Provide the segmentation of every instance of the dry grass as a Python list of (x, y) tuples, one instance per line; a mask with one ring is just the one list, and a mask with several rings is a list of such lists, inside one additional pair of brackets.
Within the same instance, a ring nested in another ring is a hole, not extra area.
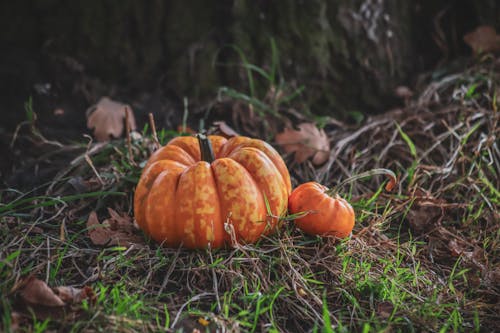
[[(54, 181), (35, 192), (48, 195), (15, 207), (9, 206), (22, 194), (9, 190), (2, 193), (0, 269), (0, 285), (3, 328), (7, 331), (16, 322), (22, 326), (21, 331), (118, 331), (122, 332), (174, 330), (244, 331), (323, 332), (422, 331), (435, 332), (458, 331), (495, 331), (498, 325), (500, 286), (499, 176), (500, 164), (497, 98), (500, 93), (498, 60), (488, 60), (461, 73), (447, 76), (433, 82), (409, 106), (368, 119), (361, 127), (353, 129), (330, 125), (325, 128), (333, 146), (329, 162), (318, 170), (308, 163), (297, 165), (289, 161), (294, 184), (315, 179), (330, 187), (349, 176), (380, 167), (392, 169), (400, 176), (399, 186), (390, 193), (383, 192), (383, 179), (377, 177), (350, 185), (343, 190), (356, 209), (357, 223), (352, 238), (343, 241), (305, 236), (288, 222), (278, 233), (253, 245), (242, 245), (232, 249), (197, 251), (161, 248), (149, 241), (127, 247), (100, 247), (93, 245), (87, 235), (86, 218), (90, 210), (97, 210), (104, 218), (107, 206), (131, 215), (131, 199), (140, 168), (130, 164), (126, 142), (81, 147), (73, 163), (61, 169)], [(45, 322), (37, 309), (29, 311), (15, 290), (19, 280), (31, 273), (51, 285), (92, 286), (97, 300)], [(135, 161), (146, 159), (151, 140), (144, 138), (136, 141), (132, 147)], [(79, 189), (84, 192), (100, 190), (96, 197), (65, 197)]]

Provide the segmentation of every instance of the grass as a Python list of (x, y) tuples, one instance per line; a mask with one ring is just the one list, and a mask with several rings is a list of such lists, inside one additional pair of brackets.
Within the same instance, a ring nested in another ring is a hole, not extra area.
[[(237, 130), (245, 130), (249, 135), (258, 136), (267, 140), (271, 140), (276, 124), (280, 124), (290, 117), (294, 117), (293, 113), (292, 102), (300, 103), (300, 97), (305, 90), (304, 86), (293, 85), (286, 81), (281, 69), (279, 53), (274, 39), (270, 38), (271, 54), (267, 68), (260, 67), (249, 62), (243, 50), (235, 44), (227, 46), (236, 52), (241, 62), (237, 66), (244, 70), (247, 80), (247, 91), (242, 91), (229, 87), (223, 86), (218, 89), (218, 101), (222, 104), (228, 99), (233, 110), (238, 110), (232, 114)], [(311, 113), (306, 105), (300, 104), (300, 112), (307, 118), (315, 118), (319, 124), (322, 118), (316, 117)]]
[[(334, 143), (343, 144), (340, 151), (334, 145), (331, 159), (325, 166), (314, 171), (328, 186), (372, 168), (388, 167), (401, 176), (401, 183), (391, 192), (385, 191), (383, 177), (375, 177), (345, 187), (344, 196), (353, 203), (357, 218), (353, 235), (344, 241), (304, 235), (287, 220), (279, 232), (251, 245), (240, 245), (230, 249), (194, 251), (164, 248), (143, 237), (143, 242), (127, 246), (100, 247), (92, 244), (85, 227), (89, 211), (97, 211), (101, 220), (107, 217), (106, 207), (131, 216), (133, 191), (142, 166), (149, 155), (152, 141), (145, 127), (141, 138), (132, 141), (133, 156), (129, 156), (126, 140), (118, 140), (105, 144), (93, 144), (75, 151), (71, 161), (49, 182), (28, 192), (5, 188), (0, 195), (0, 313), (3, 331), (7, 332), (17, 323), (21, 332), (69, 331), (110, 331), (115, 332), (176, 331), (309, 332), (472, 332), (494, 331), (498, 324), (498, 287), (500, 235), (498, 221), (499, 155), (494, 136), (498, 137), (498, 116), (494, 91), (496, 76), (488, 71), (487, 65), (463, 73), (452, 86), (431, 85), (444, 102), (436, 105), (422, 98), (411, 104), (401, 113), (383, 114), (373, 120), (378, 126), (362, 125), (357, 130), (363, 135), (353, 138), (351, 129), (336, 129), (327, 133)], [(90, 287), (96, 295), (94, 300), (84, 300), (65, 309), (64, 315), (45, 318), (39, 307), (26, 308), (20, 299), (17, 284), (31, 273), (51, 286)], [(295, 185), (308, 179), (312, 168), (306, 163), (290, 170)], [(472, 81), (461, 99), (455, 97), (469, 75), (476, 77), (479, 71), (483, 81)], [(178, 133), (162, 130), (157, 133), (162, 144)], [(275, 80), (279, 73), (274, 68), (269, 75)], [(245, 69), (251, 72), (256, 69), (247, 62)]]

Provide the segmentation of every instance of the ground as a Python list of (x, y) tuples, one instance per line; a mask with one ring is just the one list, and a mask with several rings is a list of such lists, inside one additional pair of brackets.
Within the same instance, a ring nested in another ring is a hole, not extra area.
[[(386, 191), (384, 177), (373, 177), (342, 186), (339, 193), (353, 204), (357, 220), (352, 234), (346, 240), (305, 235), (293, 225), (293, 219), (286, 219), (281, 229), (253, 244), (235, 244), (234, 248), (195, 250), (163, 248), (133, 226), (133, 194), (143, 165), (155, 147), (150, 125), (131, 137), (103, 143), (75, 139), (61, 143), (38, 126), (36, 101), (26, 101), (26, 121), (10, 139), (8, 152), (15, 166), (5, 176), (10, 185), (1, 192), (0, 306), (3, 329), (31, 332), (54, 331), (198, 331), (379, 332), (407, 331), (428, 332), (487, 332), (496, 330), (500, 311), (499, 219), (500, 157), (498, 142), (498, 107), (500, 60), (492, 56), (472, 58), (461, 71), (436, 71), (424, 77), (424, 83), (405, 99), (405, 105), (350, 124), (295, 111), (300, 107), (300, 94), (289, 100), (296, 90), (279, 87), (262, 99), (248, 99), (245, 94), (227, 90), (226, 98), (210, 105), (240, 133), (269, 140), (282, 154), (290, 170), (293, 186), (313, 179), (331, 188), (346, 178), (374, 168), (394, 170), (400, 180), (392, 191)], [(316, 166), (309, 160), (299, 163), (272, 139), (284, 124), (314, 120), (325, 132), (331, 145), (326, 163)], [(163, 144), (179, 133), (176, 128), (158, 129), (157, 135)], [(104, 236), (93, 233), (94, 228), (104, 228)], [(217, 126), (211, 130), (228, 132)]]

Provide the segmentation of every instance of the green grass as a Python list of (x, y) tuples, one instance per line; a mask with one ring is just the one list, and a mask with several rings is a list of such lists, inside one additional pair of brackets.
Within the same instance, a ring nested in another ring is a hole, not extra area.
[[(16, 314), (21, 314), (21, 332), (68, 331), (102, 331), (119, 332), (216, 330), (259, 332), (476, 332), (496, 330), (498, 287), (491, 280), (499, 266), (500, 233), (498, 223), (499, 189), (496, 147), (486, 139), (497, 135), (496, 114), (486, 107), (495, 108), (496, 99), (482, 78), (481, 84), (470, 83), (463, 99), (454, 100), (432, 111), (415, 106), (399, 119), (388, 118), (379, 129), (372, 129), (355, 141), (346, 144), (329, 171), (328, 185), (341, 183), (348, 175), (386, 166), (400, 175), (401, 183), (391, 192), (386, 192), (382, 176), (351, 184), (342, 195), (352, 203), (356, 213), (356, 225), (352, 236), (342, 240), (307, 236), (293, 226), (294, 216), (288, 216), (278, 232), (253, 244), (224, 249), (192, 251), (164, 248), (144, 237), (140, 245), (103, 247), (92, 244), (86, 229), (87, 214), (96, 210), (101, 222), (108, 217), (107, 207), (132, 216), (133, 190), (144, 164), (150, 153), (151, 136), (147, 125), (142, 132), (142, 137), (132, 142), (133, 156), (129, 156), (126, 140), (116, 140), (104, 145), (94, 144), (90, 150), (80, 149), (70, 164), (64, 166), (53, 180), (27, 192), (11, 189), (0, 190), (0, 315), (3, 331), (9, 332)], [(66, 309), (68, 315), (44, 318), (36, 306), (32, 311), (23, 308), (17, 283), (31, 274), (53, 286), (91, 287), (96, 299), (86, 299)], [(249, 78), (249, 93), (226, 95), (247, 102), (261, 109), (263, 117), (278, 112), (288, 103), (286, 99), (274, 104), (261, 96), (271, 85), (280, 87), (282, 75), (279, 70), (277, 50), (273, 50), (272, 66), (266, 71), (248, 62), (238, 49)], [(294, 184), (311, 176), (311, 170), (306, 164), (291, 168)], [(87, 190), (77, 194), (69, 182), (77, 177), (89, 182)], [(179, 132), (161, 129), (157, 134), (162, 145)], [(353, 129), (337, 129), (329, 134), (341, 139), (351, 136)], [(26, 107), (30, 124), (37, 118), (29, 101)], [(475, 109), (470, 107), (476, 104), (485, 106)], [(87, 153), (92, 165), (84, 158)]]

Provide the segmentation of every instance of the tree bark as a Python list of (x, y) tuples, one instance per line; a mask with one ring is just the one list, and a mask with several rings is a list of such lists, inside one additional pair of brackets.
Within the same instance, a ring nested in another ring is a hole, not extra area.
[[(313, 112), (343, 117), (352, 112), (364, 113), (383, 110), (395, 103), (393, 90), (400, 85), (410, 84), (416, 72), (428, 68), (443, 57), (443, 50), (435, 46), (435, 35), (440, 28), (446, 43), (453, 39), (458, 47), (446, 56), (469, 51), (461, 40), (464, 33), (482, 23), (490, 23), (499, 28), (499, 5), (497, 1), (468, 2), (464, 0), (449, 3), (445, 1), (351, 0), (272, 1), (264, 0), (182, 1), (82, 0), (76, 1), (48, 0), (39, 1), (19, 0), (0, 3), (0, 39), (3, 45), (0, 87), (10, 97), (0, 108), (17, 109), (12, 118), (18, 117), (20, 104), (33, 92), (34, 83), (51, 82), (58, 95), (79, 92), (75, 99), (81, 108), (95, 101), (99, 94), (112, 91), (111, 87), (128, 92), (151, 91), (160, 87), (162, 92), (180, 99), (184, 97), (201, 102), (213, 99), (219, 86), (229, 86), (248, 92), (248, 80), (238, 63), (242, 60), (232, 45), (240, 48), (249, 62), (265, 69), (272, 67), (273, 58), (269, 40), (275, 39), (284, 79), (306, 86), (305, 97)], [(82, 77), (82, 73), (97, 80), (84, 83), (75, 91), (74, 82)], [(256, 88), (265, 93), (267, 88), (264, 83)]]

